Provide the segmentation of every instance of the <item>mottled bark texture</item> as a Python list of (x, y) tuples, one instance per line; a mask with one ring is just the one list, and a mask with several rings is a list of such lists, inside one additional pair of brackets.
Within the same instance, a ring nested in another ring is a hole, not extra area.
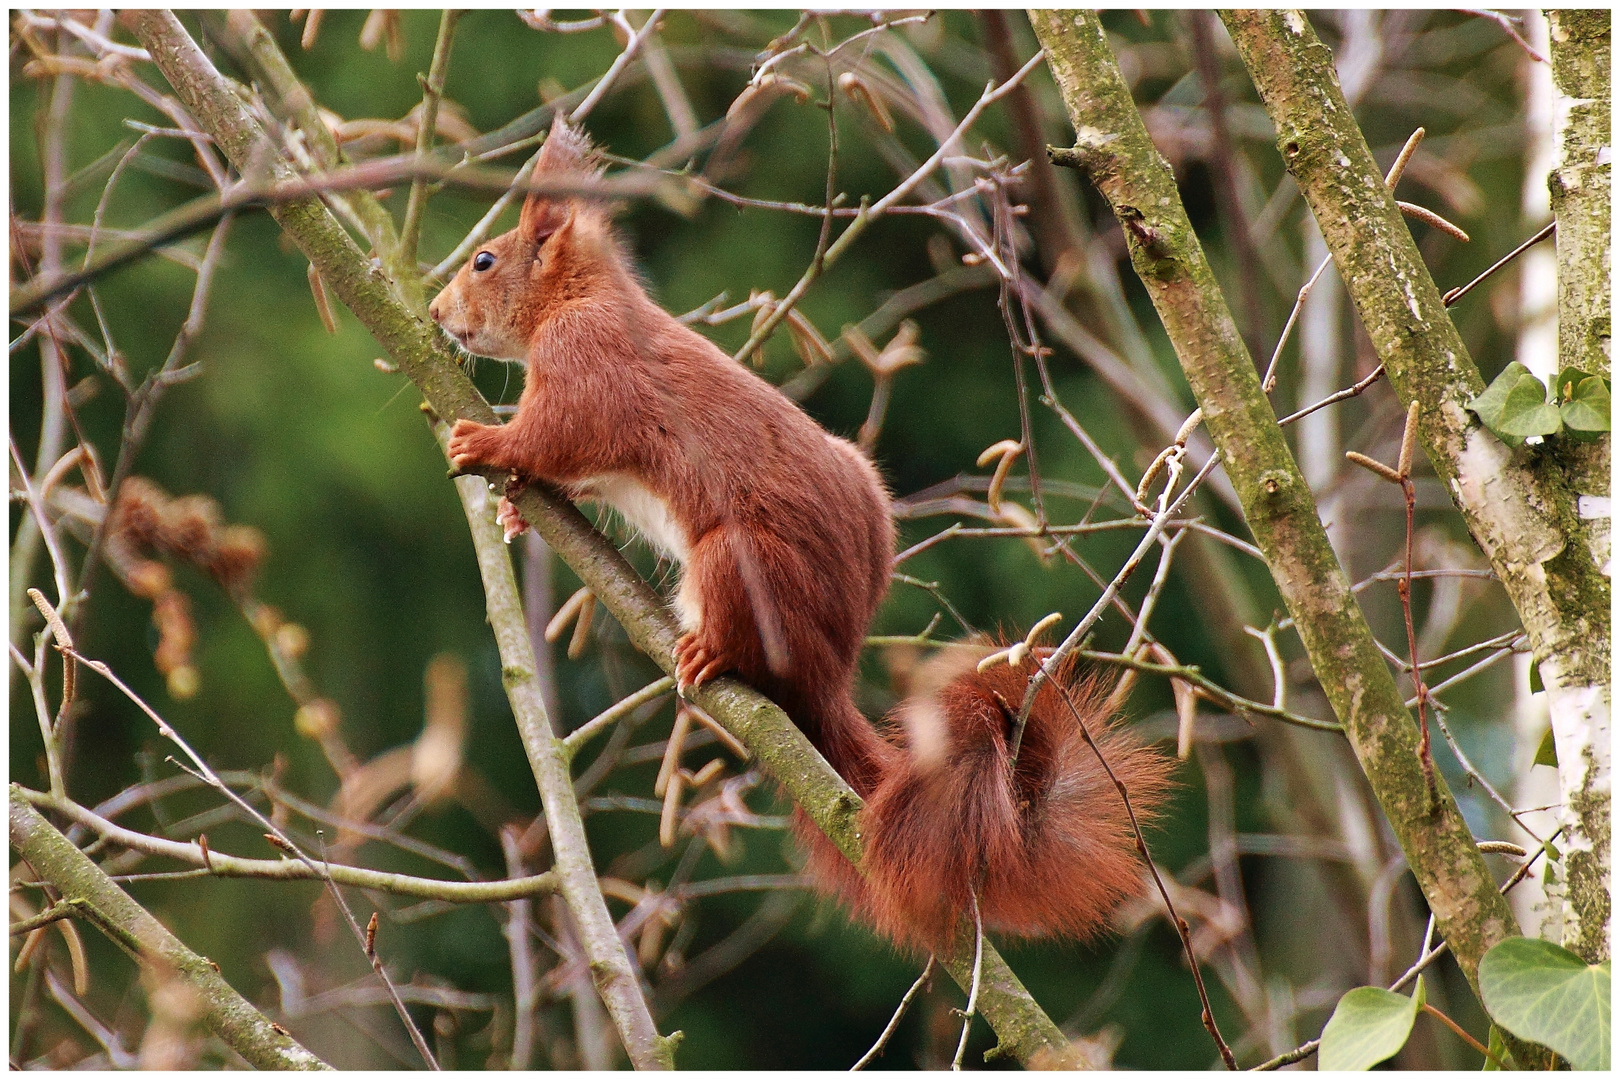
[[(1449, 492), (1521, 616), (1546, 687), (1561, 761), (1581, 764), (1602, 801), (1603, 848), (1607, 849), (1609, 682), (1609, 580), (1586, 541), (1575, 478), (1560, 460), (1570, 436), (1560, 434), (1541, 446), (1512, 449), (1484, 428), (1464, 407), (1485, 385), (1443, 304), (1337, 82), (1331, 54), (1298, 11), (1229, 11), (1221, 15), (1275, 125), (1283, 158), (1310, 206), (1360, 317), (1403, 407), (1415, 399), (1420, 405), (1419, 436), (1434, 470)], [(1607, 924), (1608, 892), (1593, 880), (1591, 861), (1583, 853), (1564, 865), (1588, 882), (1579, 919), (1599, 928)], [(1593, 851), (1579, 811), (1571, 806), (1574, 851)], [(1582, 273), (1602, 273), (1588, 264)]]
[(10, 794), (9, 831), (11, 845), (41, 881), (49, 882), (80, 917), (96, 926), (162, 983), (176, 982), (191, 992), (207, 1027), (257, 1069), (318, 1070), (331, 1068), (249, 1004), (223, 977), (214, 962), (188, 948), (13, 790)]
[[(350, 309), (419, 390), (427, 407), (447, 422), (463, 417), (483, 423), (498, 423), (495, 414), (458, 365), (442, 334), (396, 292), (385, 270), (373, 264), (326, 209), (314, 199), (273, 207), (271, 213), (320, 273), (328, 288)], [(776, 705), (734, 680), (719, 679), (693, 694), (695, 701), (736, 735), (811, 818), (859, 866), (862, 842), (854, 824), (862, 803)], [(633, 644), (671, 674), (677, 626), (663, 601), (572, 504), (541, 485), (531, 485), (515, 500), (524, 517), (622, 625)], [(238, 166), (290, 172), (236, 93), (167, 13), (129, 12), (124, 16), (193, 114)], [(999, 1036), (996, 1053), (1009, 1055), (1026, 1065), (1041, 1063), (1063, 1068), (1077, 1060), (1074, 1049), (988, 942), (984, 949), (978, 1009)], [(969, 984), (972, 948), (960, 949), (947, 969), (961, 987)], [(488, 479), (500, 484), (504, 476), (491, 474)]]
[[(560, 750), (553, 743), (530, 740), (529, 729), (550, 731), (537, 691), (530, 693), (534, 665), (512, 662), (504, 635), (500, 641), (508, 691), (515, 716), (532, 722), (520, 724), (554, 840), (563, 893), (579, 924), (593, 979), (613, 1019), (632, 1063), (638, 1068), (673, 1068), (673, 1043), (659, 1035), (638, 984), (639, 975), (614, 927), (597, 882), (574, 794)], [(495, 422), (492, 411), (444, 351), (437, 333), (402, 290), (370, 262), (317, 198), (284, 203), (270, 211), (332, 289), (367, 325), (435, 406), (460, 404), (461, 410), (441, 411), (440, 416), (470, 415), (485, 422)], [(293, 178), (293, 168), (281, 158), (244, 101), (193, 42), (179, 22), (167, 11), (126, 11), (122, 19), (146, 47), (180, 99), (240, 171), (264, 170), (278, 180)], [(520, 611), (516, 620), (525, 653), (529, 649)], [(491, 568), (481, 565), (488, 586)]]
[[(1611, 11), (1595, 10), (1547, 11), (1555, 96), (1557, 161), (1548, 183), (1557, 226), (1559, 367), (1611, 377), (1611, 210), (1610, 117)], [(1563, 685), (1552, 709), (1565, 828), (1563, 945), (1594, 963), (1610, 957), (1611, 699), (1606, 689), (1608, 682), (1609, 627), (1589, 645), (1605, 661), (1600, 671), (1594, 663), (1585, 686)], [(1575, 536), (1607, 578), (1610, 564), (1610, 435), (1590, 444), (1556, 440), (1551, 450), (1576, 498)]]
[[(496, 516), (495, 501), (484, 478), (470, 475), (457, 480), (485, 590), (486, 608), (502, 664), (502, 680), (539, 791), (562, 894), (572, 914), (590, 964), (591, 976), (637, 1068), (673, 1068), (677, 1038), (659, 1035), (639, 983), (640, 969), (630, 960), (598, 884), (584, 823), (575, 797), (568, 756), (554, 731), (546, 709), (514, 571)], [(437, 432), (443, 445), (449, 434), (442, 423)]]
[(1297, 626), (1321, 686), (1338, 716), (1446, 938), (1472, 983), (1483, 952), (1518, 929), (1442, 780), (1432, 803), (1418, 755), (1418, 731), (1332, 551), (1308, 486), (1299, 471), (1181, 203), (1172, 171), (1153, 145), (1110, 51), (1099, 19), (1091, 12), (1039, 11), (1030, 14), (1076, 129), (1076, 146), (1053, 156), (1087, 171), (1123, 226), (1133, 264), (1155, 304), (1242, 503), (1245, 517)]

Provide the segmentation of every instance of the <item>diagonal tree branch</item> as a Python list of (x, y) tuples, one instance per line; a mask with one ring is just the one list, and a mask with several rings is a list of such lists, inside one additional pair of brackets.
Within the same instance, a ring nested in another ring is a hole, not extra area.
[[(443, 416), (469, 415), (493, 422), (493, 411), (449, 358), (422, 316), (407, 306), (379, 267), (373, 267), (318, 199), (285, 202), (271, 211), (333, 290), (363, 320)], [(673, 1046), (657, 1032), (622, 941), (614, 930), (584, 842), (583, 825), (564, 764), (561, 784), (554, 775), (563, 759), (557, 747), (525, 741), (557, 848), (563, 895), (582, 928), (598, 929), (605, 921), (607, 933), (581, 933), (593, 976), (636, 1068), (673, 1068)], [(148, 49), (182, 101), (240, 170), (257, 165), (281, 180), (293, 175), (241, 98), (203, 55), (175, 17), (167, 11), (137, 11), (124, 14), (124, 21)], [(503, 650), (509, 693), (521, 729), (550, 730), (537, 696), (523, 692), (532, 680), (532, 654), (523, 679), (523, 663)], [(520, 613), (517, 621), (525, 652), (528, 647)], [(480, 565), (488, 581), (494, 572), (492, 566)], [(483, 508), (467, 505), (470, 520)], [(575, 842), (566, 854), (562, 850), (567, 841)]]
[[(319, 201), (312, 198), (273, 205), (271, 214), (317, 268), (328, 287), (356, 315), (422, 393), (425, 406), (440, 418), (496, 423), (495, 414), (457, 364), (436, 327), (404, 305), (382, 268), (375, 267)], [(789, 794), (858, 866), (862, 847), (854, 824), (862, 803), (777, 706), (742, 684), (722, 678), (696, 692), (693, 700), (738, 736)], [(573, 505), (540, 485), (531, 485), (515, 501), (523, 516), (620, 622), (633, 644), (669, 673), (674, 671), (675, 622), (661, 599)], [(168, 12), (129, 12), (123, 16), (201, 125), (235, 163), (255, 163), (280, 179), (294, 176), (289, 165), (278, 156), (233, 86), (215, 70)], [(1027, 1064), (1037, 1061), (1063, 1066), (1075, 1059), (1072, 1047), (991, 945), (985, 943), (978, 1008), (998, 1034), (999, 1051)], [(960, 986), (970, 983), (972, 948), (959, 948), (949, 970)]]
[(1418, 733), (1325, 534), (1308, 486), (1297, 467), (1180, 201), (1173, 174), (1152, 143), (1104, 37), (1095, 13), (1039, 11), (1031, 14), (1078, 135), (1073, 151), (1053, 151), (1055, 160), (1085, 168), (1120, 220), (1136, 268), (1169, 334), (1275, 582), (1294, 618), (1320, 684), (1336, 713), (1460, 964), (1473, 983), (1479, 959), (1490, 945), (1516, 932), (1516, 925), (1443, 782), (1433, 801), (1418, 756)]
[[(456, 481), (469, 525), (484, 586), (487, 612), (502, 662), (502, 677), (541, 797), (562, 894), (574, 916), (581, 943), (591, 958), (591, 975), (636, 1067), (673, 1067), (677, 1036), (663, 1037), (657, 1031), (639, 983), (639, 971), (629, 959), (599, 886), (569, 769), (569, 754), (548, 717), (514, 571), (486, 480), (478, 476), (464, 476)], [(442, 422), (434, 426), (442, 447), (448, 443), (448, 426)]]
[[(1561, 766), (1580, 770), (1584, 782), (1566, 786), (1588, 794), (1586, 825), (1572, 819), (1567, 841), (1573, 851), (1592, 853), (1595, 827), (1606, 851), (1609, 813), (1610, 599), (1606, 552), (1596, 558), (1577, 505), (1580, 494), (1608, 496), (1606, 468), (1598, 491), (1576, 486), (1581, 478), (1561, 461), (1558, 445), (1513, 451), (1463, 407), (1485, 387), (1405, 224), (1339, 87), (1331, 54), (1298, 11), (1228, 11), (1222, 15), (1278, 132), (1281, 154), (1310, 206), (1371, 340), (1403, 405), (1420, 404), (1420, 436), (1431, 463), (1519, 612), (1547, 690)], [(1586, 855), (1585, 900), (1571, 899), (1577, 919), (1592, 926), (1584, 950), (1592, 961), (1607, 955), (1608, 875)], [(1595, 143), (1579, 167), (1592, 173), (1607, 202), (1607, 165), (1597, 163)], [(1602, 296), (1609, 290), (1599, 259), (1586, 255), (1582, 272), (1603, 277)], [(1601, 83), (1606, 98), (1608, 63), (1604, 58)], [(1561, 259), (1570, 248), (1560, 235)]]
[(48, 822), (15, 789), (10, 793), (9, 834), (13, 847), (42, 880), (50, 882), (77, 913), (94, 924), (144, 966), (176, 979), (196, 993), (204, 1006), (204, 1020), (212, 1031), (257, 1068), (315, 1070), (331, 1068), (253, 1007), (225, 981), (213, 962), (189, 949)]

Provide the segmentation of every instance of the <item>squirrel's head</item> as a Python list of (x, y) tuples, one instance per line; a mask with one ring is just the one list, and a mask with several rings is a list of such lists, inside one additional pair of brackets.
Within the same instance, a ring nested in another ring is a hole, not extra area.
[[(526, 198), (516, 228), (481, 245), (429, 305), (430, 318), (469, 353), (519, 363), (526, 358), (532, 336), (547, 310), (571, 290), (599, 244), (581, 244), (581, 233), (599, 234), (606, 216), (576, 195), (533, 192)], [(600, 174), (593, 147), (582, 133), (568, 125), (559, 113), (536, 162), (534, 179), (588, 182)]]

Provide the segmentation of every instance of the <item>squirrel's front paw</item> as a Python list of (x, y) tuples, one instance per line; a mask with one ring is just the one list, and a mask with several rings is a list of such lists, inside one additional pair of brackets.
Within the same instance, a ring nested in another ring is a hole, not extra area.
[(482, 465), (497, 465), (491, 454), (490, 438), (499, 428), (464, 419), (457, 419), (452, 427), (447, 452), (453, 466), (460, 471)]

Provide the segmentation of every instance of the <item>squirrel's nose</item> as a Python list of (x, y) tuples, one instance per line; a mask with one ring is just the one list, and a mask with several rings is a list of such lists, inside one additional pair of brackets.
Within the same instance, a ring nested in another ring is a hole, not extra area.
[(436, 298), (429, 306), (429, 314), (431, 319), (436, 323), (441, 322), (441, 309)]

